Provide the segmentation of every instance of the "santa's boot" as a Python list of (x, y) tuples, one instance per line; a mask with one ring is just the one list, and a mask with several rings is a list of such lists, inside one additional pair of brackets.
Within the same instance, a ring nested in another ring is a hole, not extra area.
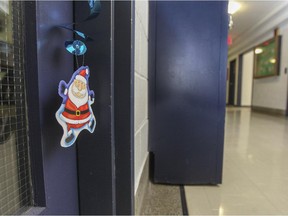
[(90, 131), (93, 131), (95, 126), (95, 121), (93, 117), (92, 119), (89, 123), (89, 125), (88, 123)]
[(75, 137), (73, 132), (74, 131), (70, 130), (67, 135), (67, 139), (66, 137), (65, 141), (67, 144), (71, 142)]

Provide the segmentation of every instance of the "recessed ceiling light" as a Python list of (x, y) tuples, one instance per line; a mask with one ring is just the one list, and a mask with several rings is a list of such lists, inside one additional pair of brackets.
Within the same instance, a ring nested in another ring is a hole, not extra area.
[(228, 8), (228, 12), (229, 14), (233, 14), (237, 12), (241, 7), (241, 4), (237, 2), (233, 1), (229, 1)]

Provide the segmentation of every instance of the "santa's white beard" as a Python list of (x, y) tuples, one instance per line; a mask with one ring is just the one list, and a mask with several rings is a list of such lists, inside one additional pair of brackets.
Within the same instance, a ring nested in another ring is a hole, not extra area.
[[(72, 84), (69, 88), (68, 95), (69, 98), (72, 102), (77, 108), (87, 103), (88, 102), (88, 98), (87, 89), (84, 89), (80, 91)], [(83, 95), (85, 96), (83, 98), (79, 98), (73, 94), (72, 90), (77, 93), (78, 92), (79, 92)]]

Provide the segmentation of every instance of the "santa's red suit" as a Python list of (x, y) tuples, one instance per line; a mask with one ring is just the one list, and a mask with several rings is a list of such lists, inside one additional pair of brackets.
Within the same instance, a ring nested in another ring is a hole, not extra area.
[(67, 124), (68, 130), (69, 132), (71, 128), (75, 129), (83, 127), (84, 125), (88, 123), (91, 118), (91, 114), (89, 109), (88, 102), (85, 104), (77, 108), (75, 104), (68, 98), (66, 102), (64, 112), (62, 113), (62, 117)]

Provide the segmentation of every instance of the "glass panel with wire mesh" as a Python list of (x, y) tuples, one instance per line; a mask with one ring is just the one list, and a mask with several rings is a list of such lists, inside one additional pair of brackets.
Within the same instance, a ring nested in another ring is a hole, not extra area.
[(26, 108), (26, 104), (25, 85), (23, 63), (23, 17), (22, 2), (3, 0), (0, 3), (0, 215), (9, 214), (19, 214), (24, 211), (27, 207), (32, 205), (32, 195), (28, 139), (28, 130)]

